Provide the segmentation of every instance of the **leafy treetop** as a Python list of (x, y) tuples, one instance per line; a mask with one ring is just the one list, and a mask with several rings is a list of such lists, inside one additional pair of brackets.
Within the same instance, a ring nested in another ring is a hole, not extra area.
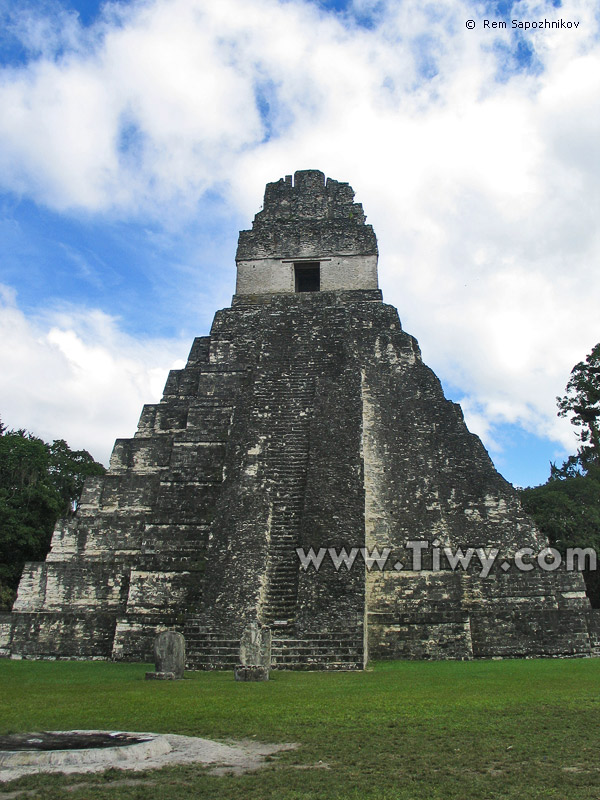
[(590, 465), (600, 466), (600, 343), (598, 343), (584, 361), (578, 363), (572, 369), (564, 397), (557, 397), (558, 415), (564, 418), (571, 414), (571, 422), (579, 431), (580, 446), (576, 455), (570, 457), (560, 469), (554, 468), (557, 477), (566, 477), (580, 471), (586, 471)]
[[(550, 477), (546, 484), (521, 490), (521, 501), (526, 511), (531, 514), (540, 529), (563, 555), (567, 547), (592, 548), (600, 555), (600, 342), (592, 350), (585, 360), (575, 365), (568, 380), (565, 397), (557, 397), (558, 415), (564, 417), (571, 414), (571, 421), (579, 430), (580, 445), (576, 454), (569, 457), (560, 468), (552, 463)], [(586, 584), (587, 593), (593, 607), (600, 608), (600, 569), (586, 569), (583, 574)]]
[(23, 429), (10, 431), (0, 420), (0, 608), (8, 608), (12, 603), (21, 573), (25, 562), (43, 560), (48, 552), (53, 531), (58, 519), (73, 514), (76, 510), (86, 476), (105, 473), (105, 469), (86, 450), (72, 451), (64, 440), (55, 440), (51, 445)]

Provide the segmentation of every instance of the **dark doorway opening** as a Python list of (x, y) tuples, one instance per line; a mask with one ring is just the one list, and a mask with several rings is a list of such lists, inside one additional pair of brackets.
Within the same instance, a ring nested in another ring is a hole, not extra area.
[(303, 262), (294, 264), (295, 276), (295, 292), (312, 292), (320, 290), (320, 266), (319, 262)]

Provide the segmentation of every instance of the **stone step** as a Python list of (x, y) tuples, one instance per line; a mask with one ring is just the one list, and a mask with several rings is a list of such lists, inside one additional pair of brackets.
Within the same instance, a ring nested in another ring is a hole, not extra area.
[(289, 581), (295, 579), (297, 571), (295, 570), (290, 570), (286, 572), (282, 570), (277, 570), (272, 576), (268, 593), (273, 594), (276, 588), (284, 589), (288, 586)]
[(270, 625), (276, 622), (285, 622), (289, 623), (294, 620), (295, 612), (295, 606), (291, 605), (287, 606), (279, 606), (275, 605), (270, 608), (271, 609), (263, 614), (266, 624)]
[(282, 619), (294, 616), (296, 607), (296, 602), (287, 602), (279, 597), (269, 597), (267, 600), (265, 609), (263, 613), (267, 617), (271, 619), (276, 618), (282, 618)]
[(186, 622), (184, 626), (184, 634), (187, 640), (196, 644), (212, 648), (220, 648), (232, 650), (237, 650), (239, 647), (239, 637), (232, 638), (223, 632), (222, 633), (216, 632), (210, 633), (200, 632), (202, 633), (195, 632), (195, 626), (191, 626)]
[(360, 661), (341, 662), (333, 662), (325, 664), (319, 661), (310, 663), (306, 662), (294, 662), (286, 664), (279, 664), (275, 662), (272, 663), (271, 669), (276, 670), (281, 669), (303, 671), (303, 670), (310, 671), (351, 671), (363, 669), (363, 663), (361, 659)]
[(272, 641), (272, 648), (279, 647), (286, 648), (293, 647), (297, 645), (306, 646), (320, 646), (321, 644), (334, 643), (335, 645), (363, 647), (362, 631), (360, 634), (327, 632), (322, 634), (303, 634), (293, 637), (278, 636), (274, 635)]
[(283, 653), (277, 653), (272, 650), (272, 663), (286, 664), (293, 663), (304, 663), (318, 661), (322, 663), (327, 663), (343, 661), (364, 661), (363, 650), (357, 650), (342, 649), (325, 651), (326, 650), (303, 650), (291, 649)]
[(329, 657), (338, 654), (342, 654), (354, 656), (362, 655), (363, 650), (362, 646), (355, 645), (326, 647), (322, 645), (311, 645), (300, 642), (284, 649), (279, 649), (273, 646), (272, 649), (273, 654), (284, 659), (288, 659), (291, 655), (298, 656), (308, 656), (317, 654)]
[(273, 530), (271, 527), (271, 551), (276, 552), (281, 555), (286, 554), (295, 556), (296, 536), (282, 534), (278, 531), (275, 531), (278, 537), (277, 540), (273, 541)]
[(285, 620), (290, 621), (295, 616), (295, 604), (271, 603), (263, 613), (264, 618), (269, 624), (278, 620)]
[(239, 643), (234, 647), (223, 647), (213, 646), (213, 644), (200, 641), (191, 640), (186, 637), (186, 648), (191, 657), (199, 657), (210, 656), (215, 659), (220, 657), (229, 658), (237, 658), (239, 654)]
[(273, 598), (263, 613), (265, 617), (272, 619), (285, 619), (294, 615), (296, 606), (295, 603), (282, 601), (281, 599)]
[(274, 590), (286, 590), (290, 581), (295, 580), (297, 576), (297, 570), (284, 570), (276, 567), (272, 570), (268, 592), (272, 594)]

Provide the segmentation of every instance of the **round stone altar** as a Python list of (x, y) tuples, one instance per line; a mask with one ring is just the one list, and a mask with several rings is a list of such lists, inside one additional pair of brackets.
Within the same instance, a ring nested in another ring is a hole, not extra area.
[(167, 765), (201, 763), (209, 766), (212, 774), (237, 774), (258, 769), (266, 763), (265, 758), (283, 750), (294, 749), (298, 745), (290, 743), (279, 744), (239, 741), (224, 743), (201, 738), (170, 734), (91, 730), (73, 730), (12, 734), (0, 736), (0, 782), (6, 782), (25, 775), (39, 773), (90, 773), (113, 768), (136, 771), (160, 768)]
[(147, 734), (101, 731), (74, 730), (5, 735), (0, 737), (0, 769), (19, 767), (78, 767), (95, 766), (106, 769), (110, 766), (125, 767), (129, 764), (136, 763), (170, 753), (173, 748), (164, 736), (156, 734)]

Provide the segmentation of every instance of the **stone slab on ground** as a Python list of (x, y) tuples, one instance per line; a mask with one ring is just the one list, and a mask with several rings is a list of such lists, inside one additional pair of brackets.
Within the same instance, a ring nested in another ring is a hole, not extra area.
[(94, 731), (86, 733), (120, 733), (143, 738), (143, 742), (132, 746), (99, 749), (29, 752), (21, 751), (0, 751), (0, 782), (6, 782), (27, 775), (42, 773), (61, 773), (65, 774), (98, 772), (111, 768), (140, 771), (181, 764), (203, 764), (211, 767), (211, 774), (239, 774), (261, 768), (265, 763), (266, 757), (285, 750), (294, 749), (299, 745), (292, 743), (263, 743), (251, 741), (233, 741), (226, 743), (195, 737), (170, 734)]

